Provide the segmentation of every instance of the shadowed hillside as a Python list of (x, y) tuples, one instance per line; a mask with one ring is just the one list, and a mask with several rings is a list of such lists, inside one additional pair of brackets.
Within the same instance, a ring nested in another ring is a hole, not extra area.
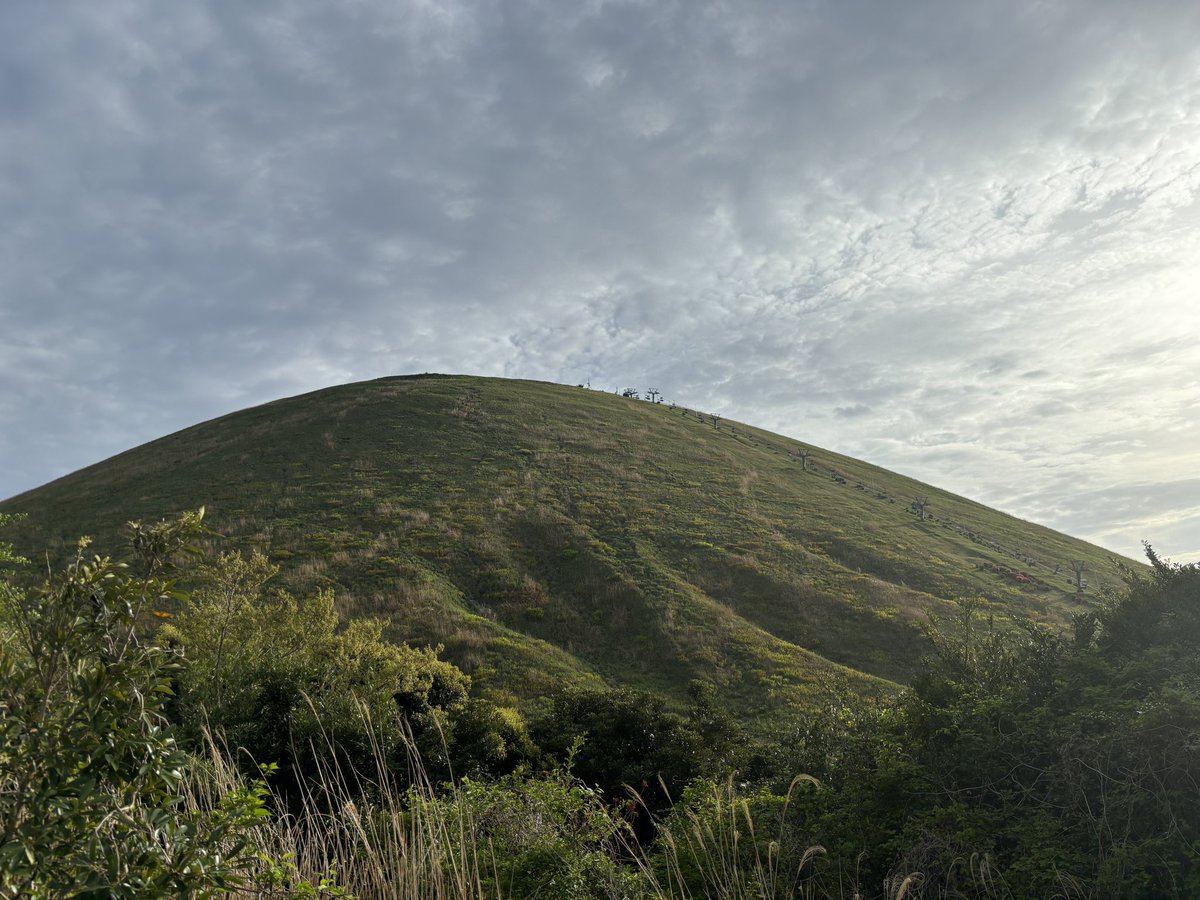
[[(604, 680), (658, 690), (678, 700), (693, 677), (714, 682), (720, 697), (746, 716), (804, 696), (815, 680), (837, 671), (866, 686), (909, 679), (922, 649), (921, 623), (956, 597), (981, 595), (991, 610), (1063, 625), (1101, 589), (1119, 584), (1116, 564), (1106, 551), (862, 462), (738, 423), (679, 408), (548, 383), (451, 376), (415, 376), (341, 386), (263, 405), (180, 431), (1, 503), (1, 510), (29, 514), (12, 539), (29, 556), (71, 543), (80, 533), (110, 539), (128, 519), (155, 519), (204, 504), (227, 546), (260, 548), (283, 566), (285, 584), (298, 591), (331, 585), (344, 615), (389, 615), (394, 639), (438, 644), (492, 696), (533, 697), (562, 684)], [(1076, 593), (1072, 561), (1086, 565), (1087, 591)]]

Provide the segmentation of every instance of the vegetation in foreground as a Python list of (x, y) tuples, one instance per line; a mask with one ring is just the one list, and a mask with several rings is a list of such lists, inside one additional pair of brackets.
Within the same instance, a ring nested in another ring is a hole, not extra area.
[(271, 588), (271, 563), (235, 553), (188, 565), (186, 552), (200, 535), (199, 515), (132, 530), (133, 559), (124, 565), (80, 552), (37, 591), (4, 587), (0, 710), (0, 892), (11, 897), (192, 895), (414, 897), (1162, 897), (1200, 894), (1200, 806), (1195, 802), (1200, 704), (1200, 569), (1157, 560), (1063, 635), (1035, 625), (1001, 628), (970, 602), (931, 629), (928, 669), (894, 701), (880, 704), (833, 685), (770, 741), (754, 740), (697, 685), (686, 716), (628, 692), (567, 691), (537, 720), (472, 696), (470, 679), (431, 651), (392, 646), (367, 622), (339, 628), (320, 589), (301, 601)]

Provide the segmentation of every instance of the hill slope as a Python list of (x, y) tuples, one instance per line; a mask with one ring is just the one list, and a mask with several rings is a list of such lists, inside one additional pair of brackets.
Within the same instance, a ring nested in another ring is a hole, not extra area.
[[(588, 390), (544, 383), (454, 376), (415, 376), (340, 386), (251, 408), (160, 439), (1, 503), (0, 510), (30, 514), (13, 539), (30, 555), (92, 533), (106, 546), (127, 519), (152, 519), (202, 505), (229, 545), (261, 548), (284, 566), (284, 582), (297, 591), (332, 585), (344, 615), (389, 615), (394, 639), (438, 643), (488, 692), (533, 697), (564, 683), (604, 680), (659, 690), (679, 699), (691, 677), (708, 679), (747, 716), (802, 697), (815, 678), (838, 671), (866, 686), (910, 678), (921, 649), (920, 623), (955, 597), (982, 595), (995, 610), (1063, 625), (1100, 588), (1119, 583), (1116, 565), (1106, 551), (856, 460), (728, 420)], [(1087, 563), (1088, 594), (1075, 594), (1071, 560)], [(916, 496), (929, 498), (924, 518), (910, 506)]]

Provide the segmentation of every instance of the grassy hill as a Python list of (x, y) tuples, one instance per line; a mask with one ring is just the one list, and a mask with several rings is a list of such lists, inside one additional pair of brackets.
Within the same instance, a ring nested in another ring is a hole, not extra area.
[[(127, 519), (155, 519), (204, 504), (228, 547), (258, 547), (283, 566), (285, 585), (298, 592), (333, 586), (343, 615), (387, 615), (395, 640), (437, 643), (491, 696), (533, 698), (563, 684), (605, 681), (653, 689), (679, 700), (692, 677), (712, 681), (723, 699), (748, 717), (803, 698), (817, 680), (837, 672), (870, 690), (912, 676), (921, 651), (920, 623), (958, 597), (979, 595), (994, 611), (1062, 625), (1120, 577), (1111, 553), (857, 460), (729, 420), (579, 388), (536, 382), (434, 375), (384, 379), (337, 387), (259, 406), (180, 431), (1, 503), (0, 510), (30, 515), (11, 537), (31, 557), (90, 533), (108, 548)], [(1088, 591), (1076, 594), (1071, 562), (1085, 562)], [(911, 506), (915, 496), (929, 499), (923, 516)]]

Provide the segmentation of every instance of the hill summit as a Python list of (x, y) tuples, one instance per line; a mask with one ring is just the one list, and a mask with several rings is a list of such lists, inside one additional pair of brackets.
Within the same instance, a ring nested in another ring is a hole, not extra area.
[(13, 538), (27, 556), (94, 534), (105, 547), (128, 519), (155, 519), (205, 504), (225, 547), (259, 548), (282, 566), (284, 583), (295, 591), (332, 587), (342, 616), (385, 616), (394, 640), (444, 645), (444, 655), (473, 675), (478, 689), (497, 698), (531, 698), (566, 684), (607, 682), (655, 690), (679, 701), (694, 678), (712, 683), (724, 701), (748, 717), (805, 697), (815, 684), (832, 676), (878, 691), (913, 676), (923, 646), (921, 627), (931, 614), (947, 614), (956, 598), (977, 597), (986, 611), (1064, 626), (1100, 589), (1120, 583), (1118, 564), (1099, 548), (855, 459), (698, 410), (550, 383), (459, 376), (392, 377), (331, 388), (240, 411), (161, 438), (6, 501), (0, 511), (29, 513)]

